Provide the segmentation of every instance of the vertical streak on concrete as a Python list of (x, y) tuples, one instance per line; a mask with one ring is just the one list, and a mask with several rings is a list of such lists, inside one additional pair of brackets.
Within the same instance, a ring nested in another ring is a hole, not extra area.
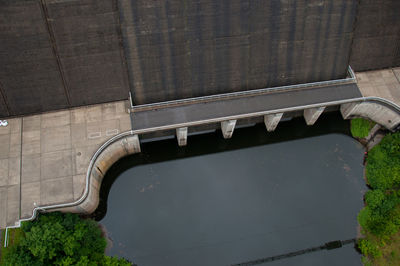
[(117, 30), (118, 40), (121, 62), (121, 66), (124, 73), (123, 74), (124, 80), (124, 84), (129, 90), (131, 92), (133, 91), (132, 84), (129, 82), (130, 78), (130, 73), (128, 69), (127, 63), (127, 59), (123, 40), (122, 31), (121, 19), (120, 17), (121, 13), (119, 7), (119, 0), (113, 0), (113, 8), (116, 12), (115, 18), (117, 22), (118, 25)]
[(227, 139), (231, 138), (233, 134), (233, 133), (237, 120), (227, 120), (229, 121), (225, 121), (221, 122), (221, 128), (223, 135), (224, 138)]
[[(122, 35), (123, 41), (127, 49), (125, 54), (128, 59), (128, 63), (127, 67), (130, 74), (129, 79), (130, 77), (129, 83), (130, 82), (131, 91), (134, 103), (142, 104), (146, 102), (144, 91), (143, 65), (142, 58), (140, 55), (142, 51), (138, 34), (139, 31), (138, 26), (135, 20), (137, 17), (138, 12), (137, 1), (123, 1), (128, 3), (123, 6), (121, 11), (120, 16), (122, 31)], [(132, 31), (133, 37), (129, 38), (129, 34), (127, 24), (131, 21), (133, 32)]]
[(313, 125), (317, 120), (322, 113), (324, 111), (325, 107), (317, 107), (319, 108), (315, 108), (305, 109), (304, 112), (304, 117), (306, 121), (307, 125)]
[(71, 103), (70, 96), (68, 92), (68, 88), (63, 69), (60, 57), (58, 53), (57, 47), (54, 34), (52, 27), (50, 23), (50, 19), (48, 13), (47, 6), (45, 0), (40, 0), (40, 5), (43, 17), (49, 37), (53, 53), (55, 57), (57, 64), (58, 69), (63, 83), (64, 92), (67, 100), (68, 105), (71, 107)]
[[(160, 23), (160, 26), (163, 38), (163, 42), (169, 44), (164, 48), (166, 49), (160, 48), (160, 50), (163, 50), (163, 56), (166, 62), (162, 62), (164, 66), (161, 70), (163, 72), (167, 72), (163, 74), (163, 76), (165, 81), (163, 86), (167, 91), (167, 99), (175, 99), (176, 94), (175, 93), (175, 88), (171, 88), (171, 82), (174, 76), (172, 72), (175, 66), (172, 62), (172, 58), (173, 54), (171, 52), (171, 44), (172, 46), (171, 40), (169, 37), (170, 27), (168, 18), (168, 14), (166, 5), (168, 5), (168, 1), (165, 1), (165, 3), (161, 5), (160, 9), (162, 9), (158, 13), (159, 20), (157, 21), (161, 21), (164, 23)], [(163, 60), (162, 56), (160, 59)]]
[(5, 107), (8, 116), (12, 114), (11, 113), (10, 107), (7, 100), (5, 93), (4, 93), (2, 84), (0, 81), (0, 96), (2, 99), (4, 103), (6, 108)]
[[(233, 43), (229, 43), (229, 52), (228, 50), (229, 58), (229, 65), (228, 69), (230, 74), (226, 84), (227, 88), (229, 86), (232, 91), (238, 91), (242, 90), (241, 84), (237, 80), (240, 76), (241, 64), (242, 66), (241, 59), (241, 49), (244, 41), (243, 36), (244, 36), (243, 32), (240, 32), (240, 37), (234, 39)], [(232, 8), (230, 9), (228, 21), (229, 29), (229, 36), (236, 35), (234, 27), (237, 25), (237, 21), (241, 20), (241, 16), (234, 15), (237, 11), (237, 4), (232, 6)]]
[(286, 55), (286, 64), (285, 83), (287, 82), (291, 84), (296, 83), (293, 79), (293, 62), (294, 58), (292, 57), (296, 56), (296, 47), (297, 41), (296, 43), (297, 19), (297, 3), (294, 3), (291, 12), (289, 22), (290, 20), (290, 25), (287, 38)]
[[(280, 74), (279, 71), (279, 64), (280, 60), (279, 55), (280, 40), (281, 28), (280, 17), (274, 16), (271, 15), (269, 19), (269, 39), (271, 43), (269, 50), (269, 63), (268, 80), (266, 86), (269, 87), (274, 87), (278, 84), (277, 80), (280, 80), (276, 77)], [(282, 10), (282, 5), (281, 1), (270, 1), (270, 7), (269, 5), (270, 10), (276, 10), (276, 14), (281, 14)], [(274, 43), (276, 45), (274, 48)], [(286, 85), (285, 83), (281, 85)]]
[(204, 47), (205, 43), (203, 41), (203, 29), (204, 19), (202, 15), (202, 3), (193, 3), (193, 0), (188, 7), (190, 10), (194, 11), (194, 15), (192, 19), (192, 25), (193, 25), (191, 37), (191, 50), (192, 64), (190, 70), (192, 74), (192, 80), (193, 82), (191, 90), (193, 96), (203, 95), (207, 95), (206, 89), (207, 87), (204, 82), (205, 80), (204, 76), (205, 70), (205, 64), (204, 59), (208, 57), (205, 50), (202, 54), (201, 52)]
[[(157, 43), (156, 48), (157, 46), (157, 53), (156, 51), (157, 58), (156, 60), (158, 64), (155, 68), (160, 75), (159, 79), (161, 79), (161, 86), (162, 90), (163, 98), (164, 99), (170, 100), (169, 95), (170, 95), (169, 91), (167, 74), (166, 73), (168, 69), (169, 65), (165, 62), (165, 52), (162, 46), (163, 46), (164, 40), (164, 35), (162, 32), (162, 25), (160, 24), (165, 24), (161, 16), (160, 11), (161, 7), (155, 7), (154, 10), (154, 16), (159, 18), (155, 20), (157, 35), (156, 33), (154, 38), (155, 38)], [(169, 42), (168, 45), (170, 45)]]
[[(328, 13), (327, 20), (325, 24), (325, 28), (322, 30), (326, 32), (325, 33), (323, 42), (322, 47), (329, 47), (330, 43), (333, 41), (329, 39), (331, 32), (330, 32), (332, 20), (332, 15), (333, 17), (332, 10), (334, 2), (335, 1), (330, 1), (328, 9)], [(318, 76), (318, 80), (326, 80), (328, 79), (326, 74), (328, 71), (328, 67), (323, 68), (325, 69), (319, 70)], [(327, 58), (327, 62), (331, 62), (333, 60), (329, 58), (328, 60)], [(325, 52), (324, 48), (322, 52)]]
[(241, 47), (240, 57), (241, 65), (239, 69), (240, 69), (240, 80), (241, 78), (240, 85), (240, 90), (248, 90), (249, 85), (248, 84), (249, 73), (250, 57), (250, 46), (251, 48), (250, 39), (251, 41), (250, 32), (249, 25), (250, 25), (249, 21), (250, 5), (249, 0), (241, 0), (240, 14), (241, 22), (240, 20), (241, 30), (242, 34), (245, 34), (248, 42), (248, 44), (242, 48)]
[(167, 15), (172, 13), (171, 8), (171, 3), (168, 1), (166, 1), (165, 6), (165, 10), (164, 10), (167, 21), (167, 28), (169, 29), (167, 34), (168, 34), (169, 44), (170, 42), (169, 49), (169, 54), (171, 57), (170, 61), (171, 67), (172, 82), (173, 90), (173, 97), (171, 97), (175, 99), (179, 98), (178, 91), (179, 90), (181, 86), (177, 83), (181, 80), (178, 77), (179, 73), (178, 73), (177, 69), (179, 69), (180, 62), (177, 58), (176, 47), (176, 35), (174, 31), (171, 30), (173, 29), (175, 24), (173, 19), (169, 16)]
[(176, 135), (178, 143), (178, 145), (182, 147), (187, 145), (187, 139), (188, 127), (184, 127), (180, 128), (177, 128), (176, 131)]
[(348, 49), (347, 65), (350, 65), (350, 63), (352, 52), (354, 42), (354, 38), (356, 29), (356, 27), (358, 19), (360, 2), (362, 0), (358, 0), (354, 3), (353, 3), (355, 11), (354, 13), (354, 17), (352, 23), (351, 39), (350, 46), (349, 51)]
[[(345, 20), (350, 16), (350, 12), (352, 11), (352, 8), (349, 8), (347, 4), (350, 1), (343, 0), (342, 2), (341, 15), (340, 22), (338, 30), (337, 35), (342, 36), (338, 42), (339, 42), (338, 48), (336, 49), (334, 57), (334, 61), (331, 72), (330, 77), (330, 79), (334, 79), (338, 67), (339, 53), (341, 53), (349, 49), (344, 49), (344, 45), (347, 40), (347, 32), (344, 32), (346, 28), (346, 24)], [(339, 64), (339, 67), (342, 67), (342, 64)], [(345, 72), (346, 74), (346, 70), (344, 70)]]
[(268, 132), (271, 132), (275, 130), (283, 115), (283, 113), (275, 113), (277, 114), (273, 114), (265, 115), (264, 118), (264, 122)]
[[(320, 66), (315, 62), (319, 62), (321, 61), (320, 57), (321, 57), (321, 46), (322, 22), (322, 18), (327, 15), (327, 13), (325, 9), (325, 4), (318, 6), (320, 16), (317, 17), (318, 22), (317, 20), (316, 32), (314, 41), (313, 52), (312, 58), (314, 58), (313, 62), (307, 60), (308, 64), (304, 67), (306, 67), (304, 82), (312, 82), (316, 81), (317, 73), (321, 71)], [(330, 8), (329, 12), (331, 11), (334, 0), (328, 2), (330, 2)], [(330, 31), (330, 27), (329, 29), (325, 29), (327, 33), (328, 32)], [(313, 15), (309, 17), (313, 18)], [(329, 14), (328, 12), (328, 16), (329, 18)], [(325, 51), (323, 48), (322, 50)]]

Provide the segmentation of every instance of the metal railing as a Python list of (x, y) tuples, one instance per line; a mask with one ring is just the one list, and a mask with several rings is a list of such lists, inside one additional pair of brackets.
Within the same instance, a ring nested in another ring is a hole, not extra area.
[(230, 98), (254, 96), (258, 95), (295, 90), (317, 87), (325, 86), (329, 86), (350, 83), (356, 83), (356, 78), (354, 72), (350, 66), (348, 66), (348, 77), (344, 79), (340, 79), (307, 83), (274, 87), (235, 92), (196, 97), (190, 98), (167, 101), (162, 102), (145, 104), (134, 106), (132, 96), (129, 92), (129, 97), (132, 111), (138, 111), (147, 109), (167, 107), (173, 105), (177, 105), (190, 104), (208, 101), (213, 101), (222, 100)]

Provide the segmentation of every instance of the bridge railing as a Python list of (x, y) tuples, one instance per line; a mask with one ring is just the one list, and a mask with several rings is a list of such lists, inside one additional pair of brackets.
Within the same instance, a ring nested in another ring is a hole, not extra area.
[(181, 99), (174, 100), (148, 104), (134, 105), (133, 100), (132, 94), (129, 92), (129, 99), (131, 107), (132, 112), (145, 110), (155, 108), (160, 108), (178, 105), (192, 104), (195, 103), (223, 100), (233, 98), (254, 96), (271, 93), (281, 92), (294, 90), (311, 88), (315, 87), (330, 86), (351, 83), (356, 83), (356, 78), (354, 72), (349, 65), (347, 70), (348, 76), (343, 79), (339, 79), (307, 83), (266, 88), (235, 92), (196, 97), (191, 98)]

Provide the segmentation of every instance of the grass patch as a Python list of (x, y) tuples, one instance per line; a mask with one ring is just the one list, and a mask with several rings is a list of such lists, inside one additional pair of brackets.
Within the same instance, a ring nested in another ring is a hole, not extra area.
[(3, 262), (4, 244), (4, 240), (5, 230), (1, 230), (0, 233), (1, 231), (0, 238), (0, 265), (1, 265), (5, 264)]
[(1, 237), (1, 241), (0, 246), (1, 244), (0, 251), (0, 265), (5, 265), (5, 263), (4, 258), (7, 253), (9, 253), (11, 248), (16, 245), (24, 238), (24, 234), (21, 228), (16, 228), (14, 229), (8, 229), (8, 248), (4, 247), (5, 235), (5, 230), (2, 230)]
[(361, 118), (356, 118), (351, 120), (351, 133), (353, 137), (358, 138), (363, 138), (367, 137), (371, 129), (374, 127), (375, 123), (371, 121)]

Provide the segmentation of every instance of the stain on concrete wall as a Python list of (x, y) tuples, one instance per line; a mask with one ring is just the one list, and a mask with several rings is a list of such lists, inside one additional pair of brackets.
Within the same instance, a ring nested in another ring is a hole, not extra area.
[(66, 97), (60, 73), (54, 55), (39, 1), (33, 0), (19, 1), (9, 0), (1, 1), (0, 16), (0, 81), (4, 93), (8, 101), (10, 114), (15, 115), (46, 111), (68, 107), (68, 103)]
[(277, 0), (266, 1), (262, 0), (217, 0), (187, 1), (181, 0), (167, 1), (119, 0), (121, 9), (122, 32), (130, 74), (130, 82), (135, 102), (139, 104), (220, 93), (341, 78), (345, 77), (352, 38), (353, 25), (355, 18), (357, 1), (341, 0), (330, 1), (320, 0), (285, 1)]
[[(8, 102), (10, 115), (16, 115), (34, 113), (83, 105), (126, 99), (129, 91), (128, 87), (127, 70), (123, 71), (122, 50), (119, 40), (119, 16), (117, 10), (117, 2), (109, 0), (34, 0), (19, 1), (7, 0), (1, 2), (0, 15), (0, 80), (4, 94)], [(5, 106), (1, 101), (0, 115), (5, 116), (3, 110)]]
[(117, 8), (115, 0), (71, 0), (66, 1), (54, 0), (47, 0), (46, 5), (50, 29), (53, 33), (62, 70), (70, 98), (71, 106), (75, 106), (127, 99), (129, 90), (126, 70), (123, 71), (122, 59), (118, 33), (119, 23)]
[(400, 66), (400, 0), (360, 0), (352, 50), (351, 59), (351, 66), (357, 71), (361, 71)]
[(373, 69), (400, 65), (400, 2), (395, 0), (163, 0), (2, 0), (0, 4), (0, 83), (2, 95), (0, 99), (0, 116), (8, 116), (26, 114), (123, 99), (128, 97), (129, 90), (133, 93), (135, 103), (139, 104), (221, 93), (341, 78), (345, 77), (350, 55), (352, 66), (357, 70)]
[(2, 91), (2, 86), (0, 83), (0, 117), (5, 117), (9, 115), (7, 106), (5, 101), (3, 89)]

